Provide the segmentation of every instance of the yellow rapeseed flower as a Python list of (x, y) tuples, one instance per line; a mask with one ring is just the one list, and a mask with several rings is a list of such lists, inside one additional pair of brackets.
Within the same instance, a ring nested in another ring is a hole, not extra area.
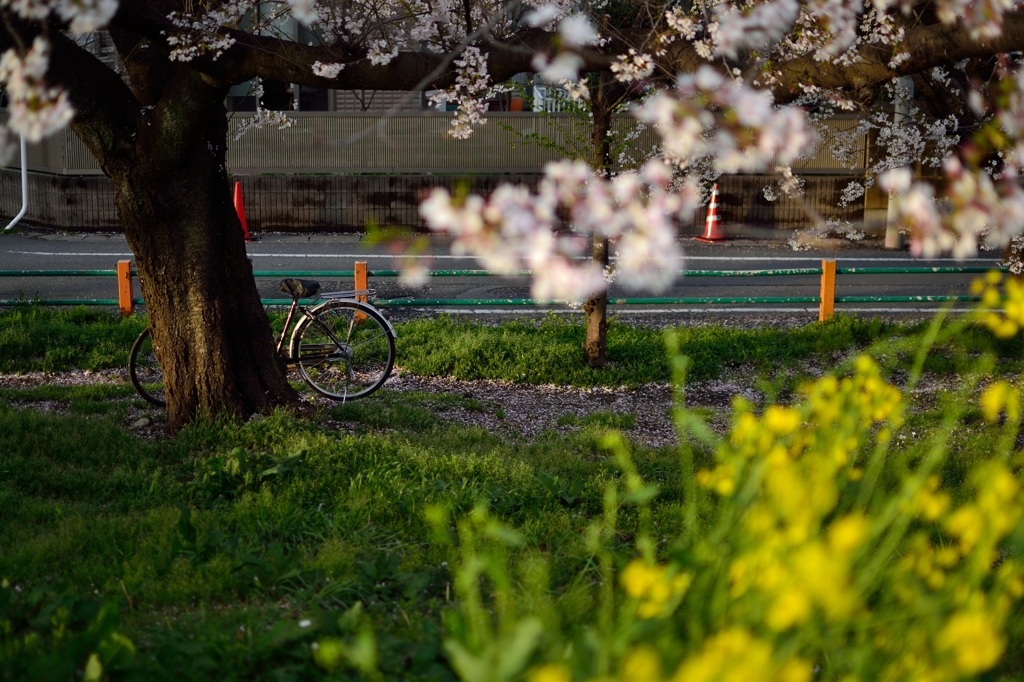
[(527, 676), (528, 682), (572, 682), (572, 677), (570, 669), (565, 664), (559, 663), (550, 663), (538, 666), (530, 670)]
[(811, 600), (806, 591), (795, 587), (779, 595), (770, 608), (767, 615), (767, 625), (775, 631), (782, 631), (807, 621), (811, 614)]
[(795, 431), (800, 424), (800, 416), (798, 410), (783, 407), (776, 405), (772, 405), (765, 410), (763, 420), (765, 426), (774, 433), (780, 435), (788, 435)]
[(698, 654), (683, 661), (673, 678), (673, 682), (747, 682), (754, 680), (769, 682), (808, 682), (812, 676), (812, 666), (799, 659), (793, 659), (777, 664), (770, 644), (753, 636), (745, 630), (733, 627), (709, 638)]
[(863, 516), (855, 514), (843, 517), (832, 522), (828, 530), (828, 536), (829, 544), (833, 550), (845, 554), (851, 552), (859, 547), (867, 537), (870, 525)]
[(659, 652), (651, 646), (641, 645), (628, 652), (623, 661), (619, 678), (623, 682), (658, 682), (661, 678), (661, 658)]
[(1005, 409), (1009, 419), (1019, 419), (1019, 397), (1017, 392), (1005, 381), (1000, 380), (986, 387), (980, 397), (980, 408), (985, 419), (989, 422), (997, 421), (1001, 412)]
[(985, 520), (973, 505), (966, 505), (957, 509), (946, 522), (945, 527), (948, 532), (959, 539), (962, 554), (966, 555), (979, 541), (984, 531), (985, 525)]
[(980, 612), (961, 612), (953, 615), (939, 633), (936, 639), (937, 650), (950, 653), (956, 669), (963, 675), (974, 675), (989, 669), (997, 663), (1005, 647), (1005, 641), (987, 614)]
[(670, 576), (667, 566), (651, 566), (639, 559), (635, 559), (621, 572), (620, 581), (628, 596), (642, 601), (637, 608), (637, 615), (641, 618), (652, 618), (664, 615), (674, 599), (683, 595), (693, 579), (689, 574), (678, 574)]
[(632, 598), (643, 598), (650, 592), (651, 588), (660, 578), (659, 570), (646, 564), (641, 560), (634, 558), (620, 574), (620, 581), (628, 596)]

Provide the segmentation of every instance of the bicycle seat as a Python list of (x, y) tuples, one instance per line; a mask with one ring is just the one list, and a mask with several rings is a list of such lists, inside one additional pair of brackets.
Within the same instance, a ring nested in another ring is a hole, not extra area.
[(319, 292), (320, 286), (319, 282), (312, 280), (306, 280), (291, 278), (281, 281), (280, 287), (282, 291), (288, 294), (294, 298), (309, 298), (315, 296)]

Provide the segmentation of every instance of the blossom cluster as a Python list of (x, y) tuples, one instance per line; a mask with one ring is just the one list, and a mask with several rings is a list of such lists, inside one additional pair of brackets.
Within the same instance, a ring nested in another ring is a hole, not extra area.
[(284, 129), (292, 126), (294, 121), (282, 111), (272, 111), (265, 109), (263, 101), (264, 89), (261, 79), (257, 78), (253, 83), (251, 90), (256, 103), (256, 109), (253, 115), (241, 123), (235, 131), (234, 140), (238, 140), (248, 132), (273, 125), (280, 129)]
[(620, 55), (617, 61), (610, 66), (611, 70), (619, 81), (626, 82), (641, 81), (653, 75), (655, 65), (653, 60), (649, 55), (637, 53), (636, 49), (630, 48), (628, 54)]
[(250, 0), (228, 0), (222, 4), (213, 6), (198, 15), (175, 11), (167, 17), (176, 30), (166, 34), (166, 41), (172, 49), (168, 57), (173, 61), (189, 62), (202, 55), (210, 54), (214, 60), (219, 58), (225, 50), (235, 44), (235, 39), (223, 32), (222, 27), (236, 25), (253, 6)]
[(913, 254), (927, 258), (949, 251), (957, 258), (973, 257), (983, 243), (993, 247), (1005, 247), (1012, 238), (1024, 233), (1024, 191), (1012, 177), (994, 178), (984, 170), (965, 168), (957, 157), (951, 157), (944, 163), (944, 170), (949, 181), (943, 197), (946, 210), (941, 210), (935, 199), (933, 186), (922, 182), (911, 183), (909, 171), (897, 169), (887, 174), (885, 188), (898, 196), (898, 212), (901, 222), (913, 233), (911, 245)]
[(473, 194), (459, 201), (443, 189), (435, 189), (419, 209), (430, 229), (453, 235), (452, 252), (477, 256), (489, 270), (509, 272), (525, 268), (534, 272), (532, 292), (535, 299), (580, 301), (606, 290), (608, 283), (603, 268), (588, 258), (593, 239), (611, 239), (618, 253), (616, 272), (632, 287), (660, 291), (673, 281), (682, 262), (674, 220), (688, 218), (700, 199), (693, 182), (678, 185), (669, 166), (660, 161), (650, 161), (638, 172), (626, 172), (608, 180), (580, 162), (549, 163), (536, 194), (522, 186), (501, 185), (488, 199)]
[(72, 119), (73, 111), (65, 91), (47, 84), (45, 76), (49, 63), (49, 42), (40, 36), (35, 38), (31, 47), (22, 58), (14, 48), (5, 51), (0, 58), (0, 81), (5, 82), (10, 104), (10, 117), (7, 125), (10, 130), (23, 136), (27, 141), (36, 142), (64, 127)]
[(431, 96), (431, 102), (435, 104), (451, 102), (459, 106), (448, 133), (455, 139), (466, 139), (471, 135), (474, 125), (485, 123), (484, 115), (487, 110), (485, 99), (491, 90), (486, 58), (478, 47), (468, 47), (454, 63), (456, 70), (456, 82), (452, 87), (444, 91), (440, 91)]
[[(47, 81), (46, 76), (50, 59), (50, 45), (45, 33), (34, 38), (30, 47), (13, 47), (0, 54), (0, 82), (4, 85), (9, 102), (10, 116), (5, 127), (0, 130), (0, 156), (5, 156), (10, 148), (9, 132), (17, 133), (30, 142), (37, 142), (59, 130), (69, 123), (74, 113), (67, 92)], [(29, 21), (44, 21), (52, 18), (59, 24), (65, 25), (72, 36), (81, 36), (104, 26), (115, 14), (118, 4), (116, 0), (19, 0), (7, 3), (5, 7), (22, 19)]]
[(702, 66), (692, 75), (680, 75), (675, 92), (658, 92), (636, 110), (639, 120), (652, 124), (661, 138), (665, 158), (684, 169), (703, 157), (710, 157), (716, 171), (729, 173), (762, 171), (767, 167), (788, 166), (811, 148), (814, 140), (813, 131), (804, 113), (797, 107), (775, 107), (770, 93), (756, 90), (725, 76), (710, 66)]
[(29, 21), (39, 21), (54, 17), (67, 24), (69, 30), (73, 35), (80, 36), (101, 28), (114, 16), (118, 6), (118, 0), (17, 0), (3, 4), (23, 19)]

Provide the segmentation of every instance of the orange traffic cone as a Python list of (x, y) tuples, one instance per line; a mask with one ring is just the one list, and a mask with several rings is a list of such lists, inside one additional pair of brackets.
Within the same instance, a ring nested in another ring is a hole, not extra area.
[(242, 195), (241, 184), (237, 180), (234, 187), (234, 206), (243, 230), (244, 238), (245, 242), (252, 242), (258, 240), (258, 237), (254, 237), (248, 230)]
[(701, 241), (710, 242), (721, 241), (727, 239), (722, 230), (718, 212), (718, 186), (716, 182), (713, 188), (708, 208), (704, 234), (696, 239)]

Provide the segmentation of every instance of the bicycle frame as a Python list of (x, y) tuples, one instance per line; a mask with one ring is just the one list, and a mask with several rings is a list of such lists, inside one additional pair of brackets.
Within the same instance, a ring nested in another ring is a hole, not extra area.
[[(308, 312), (305, 306), (299, 306), (298, 300), (300, 299), (294, 298), (288, 312), (281, 336), (276, 346), (276, 352), (278, 355), (282, 355), (282, 348), (288, 333), (294, 313), (297, 307), (299, 308), (303, 315), (307, 315)], [(290, 356), (282, 356), (286, 358)]]
[[(330, 328), (329, 328), (320, 321), (319, 317), (310, 313), (310, 309), (305, 306), (300, 305), (297, 298), (293, 300), (288, 312), (284, 326), (276, 347), (276, 353), (287, 360), (295, 360), (291, 356), (291, 352), (286, 353), (282, 353), (283, 345), (288, 334), (295, 311), (297, 307), (303, 316), (310, 317), (317, 326), (334, 342), (335, 346), (339, 346), (343, 343), (338, 340)], [(352, 331), (351, 326), (354, 322), (354, 319), (350, 321), (349, 335)], [(328, 354), (323, 357), (328, 357)]]

